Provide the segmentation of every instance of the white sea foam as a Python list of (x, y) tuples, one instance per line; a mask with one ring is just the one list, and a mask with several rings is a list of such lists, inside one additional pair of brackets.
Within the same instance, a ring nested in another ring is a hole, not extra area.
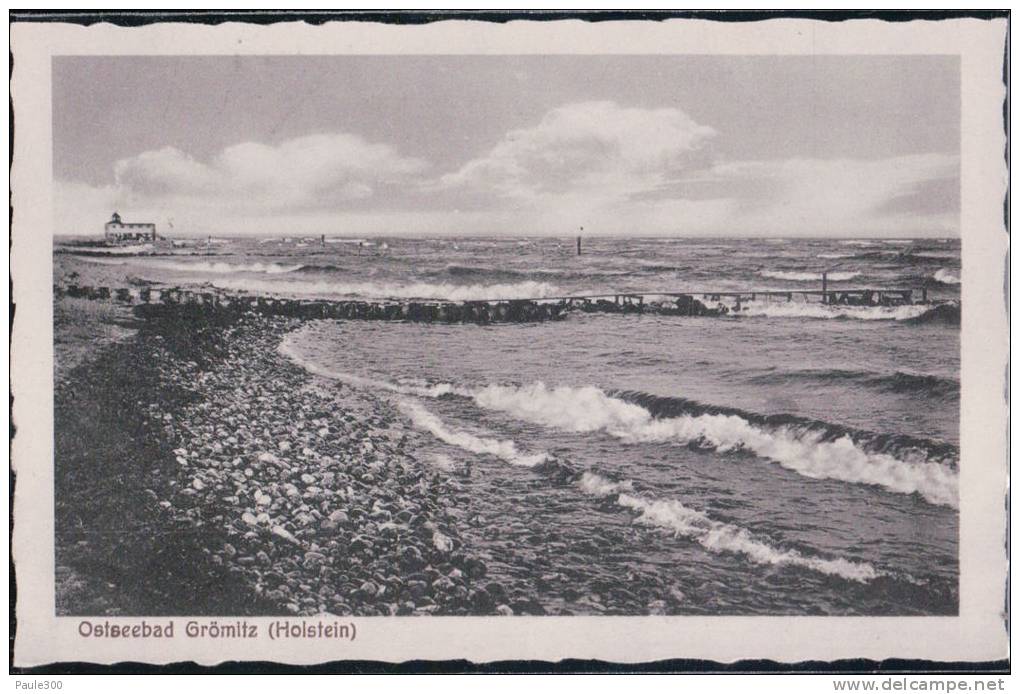
[(924, 251), (924, 252), (911, 253), (911, 257), (915, 258), (934, 259), (955, 259), (959, 258), (959, 253), (955, 251)]
[[(453, 394), (471, 398), (482, 409), (502, 412), (521, 420), (574, 433), (603, 431), (627, 443), (695, 442), (722, 452), (743, 449), (806, 477), (878, 486), (895, 493), (919, 494), (932, 504), (958, 507), (959, 475), (947, 466), (935, 462), (902, 460), (888, 454), (870, 452), (858, 447), (848, 434), (831, 441), (824, 441), (821, 432), (807, 431), (793, 426), (761, 427), (737, 415), (709, 414), (656, 418), (644, 407), (609, 395), (597, 387), (548, 387), (541, 381), (524, 386), (492, 385), (477, 389), (460, 388), (448, 383), (432, 384), (409, 382), (400, 384), (335, 372), (301, 358), (288, 340), (284, 340), (279, 351), (312, 373), (353, 385), (401, 394), (432, 398)], [(437, 426), (436, 431), (447, 431), (439, 419), (418, 405), (423, 412), (422, 423), (428, 421)]]
[(226, 274), (243, 272), (271, 274), (281, 274), (295, 271), (300, 269), (304, 266), (300, 264), (283, 265), (276, 263), (249, 263), (235, 264), (219, 261), (206, 261), (190, 262), (167, 260), (151, 260), (144, 263), (148, 266), (179, 271)]
[(713, 519), (704, 513), (690, 508), (675, 500), (652, 500), (633, 493), (630, 482), (614, 483), (594, 473), (587, 472), (582, 475), (578, 485), (585, 493), (597, 497), (617, 496), (616, 503), (639, 514), (635, 522), (672, 531), (675, 535), (693, 539), (706, 549), (715, 553), (733, 553), (743, 555), (755, 563), (782, 566), (796, 566), (862, 583), (875, 579), (879, 574), (870, 564), (853, 562), (843, 558), (829, 559), (807, 556), (796, 550), (778, 548), (753, 537), (746, 529)]
[(217, 278), (212, 280), (215, 286), (225, 289), (275, 294), (318, 296), (345, 296), (378, 299), (411, 299), (456, 301), (541, 298), (558, 296), (562, 293), (556, 286), (543, 282), (528, 281), (510, 284), (474, 285), (462, 285), (447, 283), (432, 284), (428, 283), (392, 284), (365, 282), (357, 283), (311, 280), (301, 280), (278, 282), (253, 279), (231, 278)]
[[(781, 271), (763, 270), (758, 273), (764, 277), (792, 281), (822, 281), (822, 273), (791, 271)], [(844, 281), (852, 279), (860, 275), (860, 272), (854, 271), (847, 271), (845, 272), (832, 272), (827, 275), (829, 281)]]
[(949, 284), (953, 285), (960, 284), (960, 278), (951, 271), (945, 268), (941, 268), (934, 273), (933, 279), (943, 284)]
[(380, 390), (403, 395), (414, 395), (422, 397), (437, 398), (450, 393), (454, 393), (470, 397), (470, 391), (455, 388), (452, 384), (440, 384), (430, 385), (426, 383), (412, 383), (396, 384), (381, 380), (333, 370), (308, 359), (303, 358), (293, 343), (291, 337), (287, 336), (279, 345), (277, 351), (312, 374), (338, 381), (352, 386)]
[(330, 237), (326, 237), (325, 242), (329, 244), (365, 244), (368, 240), (361, 238), (346, 238)]
[(875, 242), (871, 241), (863, 240), (844, 240), (839, 242), (843, 245), (848, 245), (866, 247), (875, 245)]
[(415, 426), (430, 433), (439, 440), (477, 454), (492, 455), (514, 465), (533, 467), (545, 461), (548, 457), (543, 453), (526, 455), (520, 452), (513, 441), (496, 439), (449, 427), (437, 416), (413, 400), (408, 399), (398, 402), (399, 410), (410, 418)]
[(889, 245), (913, 245), (913, 240), (895, 239), (886, 239), (881, 242)]
[(816, 255), (818, 258), (827, 259), (836, 259), (853, 257), (853, 254), (841, 253), (820, 253)]
[(791, 427), (764, 428), (735, 415), (706, 414), (657, 419), (645, 408), (608, 395), (597, 388), (546, 387), (542, 382), (526, 386), (489, 386), (476, 392), (474, 400), (481, 407), (506, 413), (523, 420), (568, 431), (583, 433), (601, 430), (628, 443), (654, 442), (701, 443), (721, 452), (744, 449), (804, 476), (880, 486), (889, 491), (906, 494), (919, 493), (931, 503), (956, 507), (958, 501), (958, 474), (948, 467), (937, 463), (900, 460), (888, 454), (868, 452), (858, 447), (849, 435), (830, 441), (822, 441), (822, 434)]
[(129, 260), (124, 258), (110, 259), (95, 257), (90, 257), (86, 260), (92, 263), (110, 265), (124, 265), (134, 262), (149, 268), (155, 268), (187, 272), (229, 274), (245, 272), (251, 273), (280, 274), (291, 272), (300, 269), (303, 265), (283, 265), (272, 263), (233, 264), (220, 261), (203, 261), (191, 262), (175, 260), (146, 258), (138, 261)]
[(475, 403), (485, 409), (502, 411), (524, 420), (572, 432), (581, 433), (604, 430), (622, 438), (652, 422), (651, 415), (645, 408), (608, 395), (601, 389), (593, 386), (579, 387), (562, 386), (550, 388), (540, 381), (524, 386), (489, 385), (474, 392)]
[(932, 307), (921, 304), (894, 306), (856, 306), (828, 305), (817, 302), (789, 302), (780, 300), (769, 302), (759, 301), (743, 303), (740, 312), (730, 314), (749, 317), (800, 318), (874, 320), (905, 320), (918, 317), (927, 311)]
[(105, 247), (67, 247), (72, 253), (87, 255), (141, 255), (150, 253), (153, 249), (153, 244), (142, 244), (144, 245)]
[[(796, 566), (865, 583), (879, 574), (870, 564), (852, 562), (845, 559), (828, 559), (806, 556), (796, 550), (776, 548), (755, 538), (745, 529), (715, 520), (674, 500), (650, 500), (635, 494), (631, 482), (613, 482), (591, 472), (585, 472), (577, 482), (579, 489), (587, 495), (602, 498), (617, 494), (616, 504), (637, 512), (636, 523), (671, 530), (675, 536), (693, 539), (711, 552), (740, 554), (759, 564)], [(444, 442), (477, 454), (494, 456), (514, 465), (533, 467), (547, 460), (546, 453), (524, 455), (512, 441), (495, 439), (452, 428), (417, 402), (408, 399), (398, 403), (398, 407), (417, 426)]]

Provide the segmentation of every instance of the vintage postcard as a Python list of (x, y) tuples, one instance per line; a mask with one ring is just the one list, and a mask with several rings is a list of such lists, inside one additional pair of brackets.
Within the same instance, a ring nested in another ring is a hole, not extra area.
[(668, 659), (808, 661), (908, 659), (985, 662), (1007, 658), (1007, 398), (1005, 17), (912, 21), (785, 19), (739, 22), (679, 18), (665, 21), (446, 21), (409, 25), (356, 22), (126, 26), (23, 22), (12, 24), (14, 137), (12, 187), (14, 560), (18, 587), (15, 664), (258, 660), (302, 664), (336, 661), (591, 659), (633, 664)]

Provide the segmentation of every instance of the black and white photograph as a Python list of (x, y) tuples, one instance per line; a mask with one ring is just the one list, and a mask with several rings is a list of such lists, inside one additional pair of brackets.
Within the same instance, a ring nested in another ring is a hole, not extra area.
[[(438, 617), (572, 617), (961, 617), (961, 470), (974, 465), (1005, 476), (1005, 460), (961, 455), (961, 317), (970, 310), (963, 252), (984, 233), (966, 225), (962, 58), (957, 52), (697, 53), (245, 53), (55, 53), (50, 60), (51, 225), (48, 288), (52, 313), (52, 596), (54, 617), (70, 619), (76, 639), (98, 639), (123, 617), (160, 629), (215, 629), (239, 638), (261, 618), (284, 618), (340, 640), (386, 616), (409, 630)], [(982, 271), (1002, 277), (1001, 259)]]

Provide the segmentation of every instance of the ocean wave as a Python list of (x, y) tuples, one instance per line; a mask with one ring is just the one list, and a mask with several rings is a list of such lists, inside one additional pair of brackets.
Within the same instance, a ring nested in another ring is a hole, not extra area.
[(357, 387), (386, 391), (397, 394), (425, 397), (434, 399), (450, 394), (455, 394), (470, 397), (471, 392), (463, 389), (457, 389), (453, 385), (444, 383), (431, 385), (419, 380), (398, 384), (330, 369), (311, 360), (303, 358), (294, 343), (291, 336), (287, 336), (281, 342), (277, 351), (302, 368), (312, 374)]
[(909, 253), (909, 257), (934, 260), (957, 259), (960, 257), (959, 252), (953, 251), (921, 251), (917, 252)]
[(61, 250), (71, 253), (85, 255), (110, 256), (129, 255), (145, 255), (150, 254), (153, 250), (153, 244), (143, 244), (145, 245), (113, 247), (67, 247)]
[(947, 302), (935, 306), (919, 316), (904, 321), (913, 324), (941, 324), (951, 326), (959, 326), (961, 323), (961, 306), (959, 302)]
[[(449, 383), (429, 384), (419, 381), (393, 383), (335, 372), (303, 359), (286, 339), (279, 348), (281, 352), (314, 374), (354, 385), (406, 395), (433, 398), (455, 395), (472, 399), (479, 407), (536, 424), (576, 433), (604, 432), (629, 444), (671, 442), (725, 452), (745, 450), (804, 476), (877, 486), (894, 493), (917, 494), (934, 504), (956, 507), (958, 502), (958, 449), (949, 444), (904, 436), (855, 431), (836, 425), (789, 415), (762, 415), (731, 408), (715, 407), (680, 398), (665, 398), (638, 392), (609, 393), (595, 386), (550, 388), (540, 382), (524, 386), (494, 384), (479, 388), (461, 388)], [(436, 421), (419, 416), (421, 426), (442, 432)], [(500, 448), (489, 440), (464, 444), (496, 450)]]
[(398, 409), (409, 418), (416, 427), (428, 432), (440, 440), (473, 453), (491, 455), (514, 465), (526, 467), (533, 467), (548, 459), (544, 453), (534, 454), (522, 454), (513, 441), (502, 440), (474, 434), (464, 430), (451, 428), (441, 419), (418, 403), (411, 400), (403, 400), (398, 403)]
[(744, 303), (739, 312), (732, 311), (730, 315), (747, 317), (839, 319), (872, 320), (896, 320), (900, 321), (916, 319), (932, 309), (930, 305), (918, 304), (895, 306), (857, 306), (829, 305), (818, 302), (777, 301), (769, 302), (756, 301)]
[(878, 391), (893, 393), (909, 393), (921, 396), (942, 398), (959, 396), (959, 382), (955, 379), (925, 374), (916, 374), (898, 371), (891, 374), (880, 374), (869, 371), (846, 369), (808, 369), (795, 371), (780, 371), (757, 375), (747, 379), (753, 384), (785, 384), (793, 382), (828, 383), (841, 383), (848, 382), (860, 384)]
[(932, 278), (936, 281), (943, 284), (956, 285), (960, 284), (960, 279), (958, 275), (945, 268), (941, 268), (935, 272)]
[(306, 264), (299, 267), (296, 271), (302, 274), (316, 273), (325, 274), (340, 272), (349, 272), (351, 268), (348, 268), (332, 264), (320, 265), (310, 265)]
[[(241, 272), (271, 274), (283, 274), (302, 269), (303, 265), (283, 265), (272, 263), (233, 264), (220, 261), (185, 262), (147, 257), (141, 264), (145, 267), (187, 272), (226, 274), (240, 273)], [(107, 265), (126, 265), (135, 261), (126, 258), (106, 259), (98, 257), (88, 257), (88, 262)]]
[[(762, 270), (758, 272), (762, 277), (792, 281), (822, 281), (822, 273), (806, 272), (796, 271)], [(827, 274), (828, 281), (846, 281), (858, 277), (861, 273), (857, 271), (848, 271), (846, 272), (832, 272)]]
[(824, 259), (835, 259), (850, 258), (855, 256), (851, 253), (819, 253), (816, 257)]
[[(540, 473), (561, 477), (565, 481), (573, 481), (584, 494), (598, 498), (614, 497), (618, 506), (637, 513), (634, 523), (673, 531), (674, 536), (692, 539), (712, 553), (730, 553), (744, 556), (754, 563), (779, 566), (795, 566), (859, 582), (867, 582), (879, 575), (870, 564), (852, 562), (845, 559), (829, 559), (807, 556), (796, 550), (778, 548), (755, 538), (745, 529), (713, 519), (704, 513), (687, 507), (677, 500), (651, 500), (634, 493), (632, 482), (613, 482), (590, 471), (575, 475), (568, 464), (559, 462), (544, 453), (523, 454), (513, 441), (497, 439), (450, 427), (440, 418), (417, 402), (408, 399), (398, 402), (398, 409), (409, 418), (415, 426), (431, 434), (439, 440), (472, 453), (492, 456), (514, 465), (531, 468)], [(436, 460), (439, 465), (451, 466), (449, 457)]]
[(216, 287), (237, 291), (310, 296), (353, 296), (375, 299), (414, 299), (460, 301), (510, 299), (536, 299), (557, 296), (562, 293), (558, 287), (549, 283), (532, 281), (504, 284), (481, 284), (463, 285), (447, 283), (434, 284), (421, 282), (406, 284), (393, 284), (366, 282), (355, 282), (351, 283), (313, 280), (296, 280), (280, 282), (269, 282), (262, 280), (231, 278), (216, 278), (211, 281)]
[(275, 263), (249, 263), (235, 264), (219, 261), (184, 262), (167, 260), (153, 260), (145, 262), (146, 266), (179, 271), (226, 274), (243, 272), (271, 274), (282, 274), (300, 270), (303, 266), (299, 264), (289, 265), (283, 265)]
[(539, 267), (524, 269), (500, 268), (482, 265), (470, 265), (450, 264), (441, 269), (429, 271), (427, 275), (435, 277), (449, 276), (455, 278), (466, 278), (478, 280), (514, 281), (533, 280), (541, 282), (553, 280), (590, 280), (596, 277), (621, 277), (638, 274), (655, 274), (663, 272), (673, 272), (676, 267), (657, 264), (647, 265), (636, 263), (626, 269), (590, 268), (583, 269), (559, 268), (547, 268)]
[(778, 548), (754, 537), (746, 529), (713, 519), (701, 511), (689, 508), (677, 500), (653, 500), (633, 493), (633, 485), (628, 482), (613, 482), (595, 473), (585, 472), (577, 483), (583, 492), (598, 498), (615, 497), (617, 504), (638, 514), (634, 522), (644, 525), (663, 528), (672, 532), (677, 536), (692, 539), (712, 553), (735, 553), (746, 557), (756, 564), (783, 566), (796, 566), (825, 574), (863, 583), (878, 577), (879, 573), (869, 563), (858, 563), (843, 558), (829, 559), (807, 556), (796, 550)]
[(766, 429), (783, 428), (819, 435), (823, 441), (834, 441), (849, 435), (864, 452), (889, 454), (909, 462), (932, 462), (945, 465), (952, 469), (958, 464), (959, 452), (957, 447), (949, 443), (897, 434), (883, 434), (853, 429), (824, 421), (786, 414), (773, 414), (765, 415), (736, 408), (710, 405), (683, 398), (659, 396), (639, 391), (614, 391), (609, 395), (639, 405), (660, 419), (683, 415), (731, 415), (739, 417), (758, 427)]
[[(709, 408), (688, 407), (689, 412), (664, 418), (655, 417), (650, 410), (634, 402), (612, 396), (596, 387), (566, 387), (548, 388), (541, 382), (522, 387), (491, 385), (476, 392), (473, 399), (481, 407), (502, 412), (526, 421), (577, 433), (603, 431), (628, 443), (652, 443), (673, 441), (723, 452), (746, 450), (804, 476), (878, 486), (895, 493), (919, 494), (931, 503), (956, 507), (958, 494), (958, 474), (947, 465), (927, 460), (924, 451), (917, 451), (919, 460), (900, 459), (887, 452), (873, 452), (857, 444), (848, 432), (837, 429), (839, 436), (815, 422), (799, 425), (795, 417), (777, 425), (765, 425), (765, 416), (754, 422), (737, 413), (712, 413)], [(908, 452), (905, 446), (898, 452)]]

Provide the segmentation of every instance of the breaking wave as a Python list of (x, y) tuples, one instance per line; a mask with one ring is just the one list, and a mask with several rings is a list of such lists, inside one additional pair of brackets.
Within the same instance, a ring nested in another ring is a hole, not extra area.
[(353, 386), (385, 391), (405, 395), (413, 395), (430, 398), (437, 398), (449, 394), (456, 394), (470, 397), (470, 392), (462, 389), (456, 389), (453, 385), (444, 383), (433, 385), (429, 385), (420, 381), (413, 381), (406, 383), (396, 384), (385, 381), (332, 370), (313, 361), (303, 358), (294, 345), (291, 337), (287, 336), (279, 345), (278, 352), (310, 373)]
[(945, 268), (941, 268), (934, 273), (933, 278), (936, 281), (943, 284), (956, 285), (960, 284), (960, 279), (958, 275)]
[(752, 317), (843, 319), (872, 320), (906, 320), (919, 318), (933, 309), (928, 305), (919, 304), (896, 306), (858, 306), (828, 305), (817, 302), (795, 302), (775, 301), (773, 302), (751, 302), (743, 304), (739, 312), (734, 311), (729, 315)]
[[(540, 382), (524, 386), (494, 385), (471, 389), (444, 383), (430, 385), (415, 381), (399, 384), (334, 372), (302, 359), (285, 339), (279, 351), (313, 373), (353, 385), (407, 395), (432, 398), (454, 395), (472, 399), (479, 407), (536, 424), (574, 433), (604, 432), (629, 444), (670, 442), (723, 453), (745, 450), (806, 477), (877, 486), (894, 493), (919, 494), (930, 503), (953, 507), (958, 506), (958, 449), (950, 444), (905, 436), (856, 431), (829, 423), (788, 415), (762, 415), (731, 408), (713, 407), (680, 398), (666, 398), (639, 392), (609, 393), (595, 386), (550, 388)], [(536, 464), (545, 458), (529, 458), (498, 441), (447, 429), (437, 417), (413, 403), (402, 406), (415, 423), (445, 441), (478, 452), (488, 452)]]
[[(763, 270), (758, 273), (763, 277), (791, 281), (822, 281), (822, 273), (791, 271), (781, 271)], [(849, 271), (847, 272), (836, 272), (828, 273), (827, 278), (831, 281), (846, 281), (857, 277), (862, 273), (855, 271)]]
[(952, 251), (922, 251), (912, 253), (907, 257), (935, 260), (958, 259), (960, 253)]
[(145, 255), (150, 254), (153, 250), (153, 244), (144, 244), (144, 245), (113, 247), (68, 247), (59, 250), (65, 252), (90, 256), (110, 256), (133, 255)]
[[(948, 465), (929, 459), (930, 449), (923, 442), (905, 437), (895, 442), (872, 434), (869, 441), (856, 442), (848, 429), (793, 417), (770, 417), (703, 406), (687, 401), (632, 393), (617, 398), (593, 386), (548, 388), (541, 382), (522, 387), (490, 385), (475, 392), (474, 400), (482, 408), (504, 412), (525, 421), (578, 433), (603, 431), (628, 443), (673, 442), (724, 452), (746, 450), (806, 477), (880, 486), (894, 493), (919, 494), (931, 503), (956, 507), (958, 494), (958, 474)], [(677, 415), (655, 416), (650, 408), (634, 401), (643, 399), (648, 404), (670, 400)], [(937, 446), (945, 456), (948, 445)]]
[(658, 527), (671, 531), (676, 535), (692, 539), (709, 551), (716, 553), (728, 552), (743, 555), (755, 563), (782, 566), (796, 566), (858, 582), (864, 583), (878, 577), (879, 573), (868, 563), (856, 563), (843, 558), (829, 559), (807, 556), (794, 549), (780, 549), (755, 538), (746, 529), (713, 519), (704, 513), (690, 508), (675, 500), (650, 500), (634, 493), (630, 482), (613, 482), (594, 473), (584, 472), (577, 485), (586, 493), (597, 498), (615, 497), (617, 505), (637, 513), (635, 522), (644, 525)]
[(433, 284), (429, 283), (391, 284), (367, 282), (346, 283), (342, 282), (299, 280), (280, 282), (269, 282), (262, 280), (234, 278), (219, 278), (211, 280), (215, 287), (230, 290), (306, 296), (353, 296), (376, 299), (412, 299), (461, 301), (507, 299), (537, 299), (561, 295), (559, 288), (549, 283), (530, 281), (508, 284), (474, 285), (462, 285), (447, 283)]
[[(870, 564), (852, 562), (842, 558), (829, 559), (807, 556), (794, 549), (780, 549), (755, 538), (746, 529), (713, 519), (704, 513), (687, 507), (675, 500), (651, 500), (634, 493), (632, 482), (613, 482), (589, 470), (577, 475), (569, 464), (551, 458), (545, 453), (523, 454), (513, 441), (496, 439), (450, 427), (440, 418), (413, 400), (406, 399), (398, 402), (398, 409), (412, 420), (413, 424), (443, 442), (476, 454), (493, 456), (511, 464), (531, 468), (540, 473), (560, 477), (562, 482), (573, 482), (584, 494), (601, 499), (615, 496), (616, 505), (637, 513), (635, 522), (641, 525), (663, 528), (673, 532), (674, 536), (691, 539), (713, 553), (730, 553), (744, 556), (754, 563), (781, 566), (795, 566), (864, 583), (880, 575)], [(449, 467), (452, 462), (447, 458), (439, 462)]]
[(233, 264), (220, 261), (214, 262), (205, 261), (199, 262), (185, 262), (166, 260), (153, 260), (144, 263), (148, 266), (179, 271), (225, 274), (243, 272), (273, 274), (282, 274), (300, 270), (303, 266), (299, 264), (289, 265), (283, 265), (275, 263), (263, 263), (259, 262), (246, 264)]
[(543, 453), (527, 455), (520, 452), (513, 441), (495, 439), (448, 427), (440, 418), (416, 402), (409, 400), (403, 400), (398, 403), (398, 409), (404, 414), (409, 417), (415, 426), (430, 433), (438, 439), (448, 444), (453, 445), (473, 453), (492, 455), (514, 465), (533, 467), (546, 460), (547, 456)]
[[(155, 268), (187, 272), (227, 274), (246, 272), (250, 273), (281, 274), (297, 271), (301, 269), (303, 265), (282, 265), (275, 263), (265, 263), (233, 264), (220, 261), (209, 261), (189, 262), (161, 259), (154, 259), (150, 257), (139, 263), (147, 268)], [(124, 258), (106, 259), (99, 257), (89, 257), (87, 262), (109, 265), (126, 265), (135, 261)]]
[(330, 244), (356, 244), (363, 245), (367, 243), (367, 239), (349, 238), (326, 237), (325, 243)]
[(627, 269), (589, 268), (580, 269), (535, 267), (526, 269), (500, 268), (481, 265), (464, 265), (452, 264), (428, 273), (431, 277), (442, 277), (447, 276), (460, 279), (479, 281), (512, 281), (534, 280), (539, 282), (557, 280), (590, 280), (597, 277), (620, 277), (638, 274), (653, 274), (675, 270), (675, 267), (656, 264), (631, 263)]

